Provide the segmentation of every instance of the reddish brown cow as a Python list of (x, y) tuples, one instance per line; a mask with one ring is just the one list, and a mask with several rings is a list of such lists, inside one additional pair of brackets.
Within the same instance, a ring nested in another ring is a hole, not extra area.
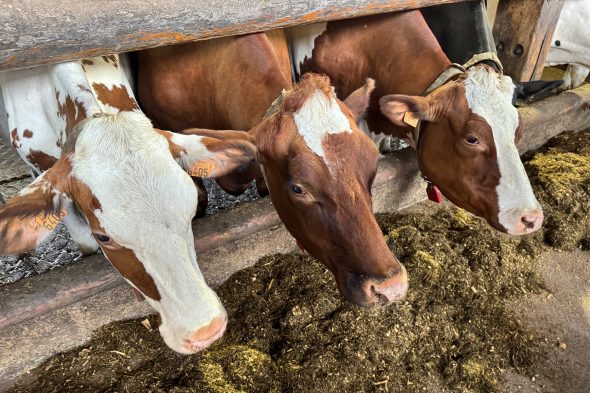
[[(404, 268), (388, 249), (371, 209), (371, 185), (377, 169), (378, 152), (370, 140), (356, 125), (354, 115), (341, 101), (337, 100), (327, 78), (309, 74), (293, 90), (282, 92), (267, 112), (265, 119), (251, 130), (248, 137), (257, 147), (257, 158), (266, 180), (273, 203), (280, 217), (299, 244), (326, 265), (334, 274), (341, 293), (350, 301), (365, 306), (390, 302), (402, 298), (407, 289), (407, 276)], [(177, 69), (177, 78), (184, 82), (182, 91), (214, 92), (213, 88), (208, 90), (199, 88), (198, 80), (192, 84), (186, 84), (188, 69)], [(222, 139), (226, 137), (240, 137), (235, 132), (192, 129), (184, 132)], [(259, 95), (256, 90), (266, 90), (266, 85), (242, 85), (236, 90)], [(191, 95), (187, 94), (182, 102), (174, 101), (177, 105), (191, 111)], [(194, 115), (187, 113), (176, 113), (183, 119)], [(370, 94), (370, 89), (365, 89), (365, 94)], [(168, 136), (174, 141), (174, 133)]]
[[(511, 104), (514, 86), (510, 78), (484, 64), (477, 64), (466, 70), (460, 70), (445, 77), (442, 73), (451, 68), (451, 62), (443, 52), (419, 11), (410, 11), (297, 27), (288, 32), (296, 70), (300, 74), (310, 71), (328, 74), (335, 86), (337, 93), (342, 96), (348, 95), (369, 77), (375, 79), (376, 87), (366, 119), (370, 129), (403, 138), (414, 139), (422, 172), (433, 183), (455, 204), (486, 219), (496, 229), (513, 234), (527, 234), (540, 228), (543, 218), (541, 207), (535, 198), (516, 149), (515, 140), (520, 136), (521, 124), (517, 111)], [(421, 95), (442, 75), (442, 85), (423, 97)], [(421, 120), (416, 134), (408, 119)]]

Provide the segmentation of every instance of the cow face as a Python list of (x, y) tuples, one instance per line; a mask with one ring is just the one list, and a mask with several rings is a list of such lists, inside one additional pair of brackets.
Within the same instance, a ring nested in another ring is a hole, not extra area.
[(518, 113), (511, 103), (514, 91), (514, 85), (509, 77), (498, 74), (488, 66), (480, 65), (471, 68), (455, 81), (449, 82), (425, 97), (394, 95), (386, 96), (381, 99), (381, 112), (396, 124), (403, 125), (404, 112), (410, 112), (422, 121), (418, 150), (420, 166), (423, 172), (443, 193), (452, 202), (476, 215), (483, 217), (495, 228), (501, 231), (516, 235), (531, 233), (539, 229), (543, 220), (542, 209), (535, 197), (516, 148), (516, 144), (521, 135), (522, 127)]
[(365, 306), (390, 302), (402, 298), (407, 290), (407, 278), (405, 269), (389, 250), (372, 213), (371, 186), (377, 170), (378, 152), (368, 137), (356, 127), (354, 114), (335, 96), (327, 78), (308, 73), (294, 90), (285, 93), (273, 105), (266, 118), (254, 131), (258, 152), (257, 157), (264, 174), (273, 204), (285, 225), (301, 247), (317, 258), (332, 271), (342, 294), (350, 301)]
[[(200, 137), (185, 138), (173, 144), (160, 134), (156, 133), (146, 116), (130, 112), (122, 112), (116, 115), (105, 115), (85, 120), (78, 125), (74, 134), (66, 143), (62, 156), (54, 166), (8, 202), (0, 210), (0, 254), (19, 253), (34, 247), (48, 236), (66, 212), (63, 207), (73, 203), (77, 208), (72, 214), (80, 214), (87, 223), (106, 257), (131, 285), (138, 289), (159, 313), (162, 319), (160, 331), (167, 345), (180, 353), (192, 353), (204, 348), (221, 336), (226, 326), (226, 314), (217, 296), (207, 285), (197, 265), (191, 222), (197, 206), (197, 192), (191, 179), (178, 163), (186, 169), (197, 167), (209, 168), (214, 177), (218, 165), (230, 169), (254, 158), (254, 147), (244, 142), (228, 143)], [(239, 149), (239, 158), (234, 154)]]

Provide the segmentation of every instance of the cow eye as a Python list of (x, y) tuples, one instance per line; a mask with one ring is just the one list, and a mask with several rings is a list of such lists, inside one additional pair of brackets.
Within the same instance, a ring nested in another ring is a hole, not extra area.
[(466, 142), (471, 145), (475, 145), (479, 143), (479, 139), (473, 136), (469, 136), (465, 138)]
[(95, 237), (99, 242), (104, 243), (108, 243), (111, 239), (111, 238), (103, 234), (95, 234)]
[(291, 187), (291, 190), (294, 194), (298, 194), (299, 195), (303, 194), (303, 188), (300, 186), (296, 184), (293, 184), (289, 187)]

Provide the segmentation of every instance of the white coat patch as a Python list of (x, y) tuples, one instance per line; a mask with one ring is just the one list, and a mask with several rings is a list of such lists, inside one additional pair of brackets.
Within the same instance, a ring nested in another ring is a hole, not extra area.
[(315, 39), (321, 35), (326, 29), (327, 23), (325, 22), (315, 24), (299, 26), (287, 29), (286, 32), (290, 48), (291, 56), (296, 76), (300, 76), (300, 67), (306, 59), (311, 59), (314, 46)]
[(467, 71), (468, 76), (465, 83), (467, 103), (472, 112), (484, 118), (491, 127), (496, 148), (500, 179), (497, 189), (499, 208), (499, 221), (511, 234), (519, 221), (521, 216), (529, 211), (542, 210), (534, 195), (529, 180), (519, 156), (515, 142), (515, 132), (518, 126), (518, 114), (512, 103), (514, 85), (509, 77), (499, 75), (485, 67), (475, 66)]
[(351, 133), (352, 131), (349, 120), (341, 110), (334, 96), (328, 97), (320, 90), (316, 90), (307, 100), (299, 110), (295, 113), (294, 118), (298, 131), (310, 149), (319, 156), (325, 158), (325, 153), (323, 147), (323, 140), (329, 134), (336, 134), (344, 132)]

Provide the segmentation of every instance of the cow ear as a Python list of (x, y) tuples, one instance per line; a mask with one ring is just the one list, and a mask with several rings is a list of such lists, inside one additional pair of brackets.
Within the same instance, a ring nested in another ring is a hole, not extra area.
[(367, 78), (365, 85), (351, 93), (344, 101), (344, 102), (352, 112), (356, 122), (358, 123), (365, 115), (370, 103), (370, 98), (371, 94), (375, 88), (375, 82), (372, 78)]
[(409, 125), (403, 120), (407, 117), (406, 113), (408, 113), (412, 118), (427, 121), (436, 121), (437, 119), (435, 107), (430, 99), (419, 96), (397, 95), (388, 95), (382, 97), (380, 100), (380, 107), (382, 114), (391, 120), (395, 124), (399, 126), (405, 126)]
[(211, 130), (189, 129), (180, 134), (168, 133), (171, 150), (177, 161), (191, 176), (217, 178), (228, 174), (240, 168), (245, 168), (255, 159), (256, 149), (249, 136), (246, 132), (238, 131), (217, 131)]
[(22, 253), (33, 249), (44, 241), (53, 231), (66, 214), (65, 209), (62, 205), (65, 195), (55, 188), (47, 179), (48, 171), (5, 203), (0, 209), (0, 254), (5, 255)]

